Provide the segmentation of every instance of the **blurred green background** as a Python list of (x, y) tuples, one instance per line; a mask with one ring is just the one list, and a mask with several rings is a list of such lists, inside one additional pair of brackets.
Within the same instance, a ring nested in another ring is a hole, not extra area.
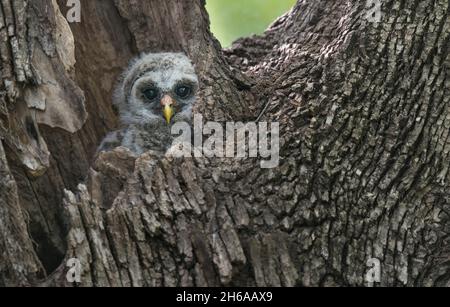
[(216, 37), (221, 43), (223, 47), (229, 47), (233, 41), (238, 38), (248, 36), (252, 34), (260, 34), (264, 32), (270, 24), (283, 14), (291, 9), (297, 0), (206, 0), (206, 4), (211, 20), (211, 30)]

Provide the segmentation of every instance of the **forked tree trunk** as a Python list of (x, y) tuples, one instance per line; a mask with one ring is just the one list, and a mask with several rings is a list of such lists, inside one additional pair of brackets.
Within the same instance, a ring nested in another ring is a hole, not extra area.
[[(45, 285), (68, 286), (66, 261), (72, 257), (81, 260), (82, 286), (344, 286), (367, 285), (368, 260), (377, 258), (381, 265), (381, 286), (450, 286), (450, 77), (450, 0), (420, 1), (382, 1), (381, 22), (374, 22), (367, 12), (366, 1), (299, 0), (292, 11), (276, 21), (264, 35), (239, 40), (225, 52), (211, 34), (204, 1), (108, 0), (82, 1), (82, 22), (68, 24), (65, 18), (68, 8), (65, 0), (14, 0), (1, 2), (0, 33), (1, 76), (0, 125), (0, 285)], [(280, 122), (281, 162), (277, 169), (261, 169), (256, 159), (161, 159), (149, 153), (137, 158), (121, 148), (93, 159), (103, 135), (117, 127), (117, 116), (111, 105), (111, 94), (117, 77), (131, 58), (142, 52), (183, 51), (191, 57), (202, 82), (196, 110), (208, 120), (254, 121), (260, 114), (263, 121)]]

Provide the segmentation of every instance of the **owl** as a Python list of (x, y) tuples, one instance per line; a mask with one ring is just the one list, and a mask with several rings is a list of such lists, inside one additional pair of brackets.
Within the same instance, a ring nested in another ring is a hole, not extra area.
[(171, 133), (171, 126), (176, 122), (183, 121), (190, 124), (192, 120), (192, 108), (196, 100), (196, 95), (198, 88), (198, 80), (193, 65), (186, 55), (179, 53), (151, 53), (144, 54), (132, 62), (123, 74), (115, 92), (113, 102), (119, 112), (121, 129), (107, 135), (100, 146), (99, 151), (107, 151), (119, 146), (125, 147), (138, 155), (150, 150), (164, 153), (171, 145), (174, 137)]

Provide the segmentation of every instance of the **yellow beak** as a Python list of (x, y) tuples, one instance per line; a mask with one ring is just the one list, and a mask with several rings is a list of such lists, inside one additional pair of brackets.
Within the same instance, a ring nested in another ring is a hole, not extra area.
[(163, 111), (163, 115), (167, 122), (167, 124), (170, 124), (171, 120), (174, 115), (174, 111), (173, 107), (169, 105), (165, 105)]

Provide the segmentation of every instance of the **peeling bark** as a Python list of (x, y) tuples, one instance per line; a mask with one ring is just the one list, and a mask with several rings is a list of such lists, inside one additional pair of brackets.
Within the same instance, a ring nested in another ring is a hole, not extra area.
[[(276, 21), (264, 35), (241, 39), (224, 52), (209, 31), (209, 20), (202, 1), (127, 1), (123, 0), (83, 1), (82, 23), (68, 25), (63, 19), (67, 9), (64, 1), (2, 1), (0, 36), (1, 73), (0, 134), (5, 150), (0, 145), (0, 247), (0, 285), (46, 285), (67, 286), (65, 260), (76, 257), (82, 261), (82, 286), (366, 286), (367, 261), (373, 257), (381, 260), (382, 286), (450, 286), (450, 182), (450, 77), (450, 1), (383, 1), (381, 23), (370, 23), (366, 17), (365, 1), (300, 0), (290, 12)], [(150, 152), (138, 157), (123, 148), (94, 157), (95, 150), (104, 135), (118, 124), (110, 99), (116, 78), (132, 57), (147, 51), (183, 51), (192, 58), (201, 81), (200, 99), (195, 110), (209, 120), (278, 121), (281, 128), (281, 165), (276, 169), (260, 169), (258, 159), (178, 159), (168, 156), (163, 158)]]

